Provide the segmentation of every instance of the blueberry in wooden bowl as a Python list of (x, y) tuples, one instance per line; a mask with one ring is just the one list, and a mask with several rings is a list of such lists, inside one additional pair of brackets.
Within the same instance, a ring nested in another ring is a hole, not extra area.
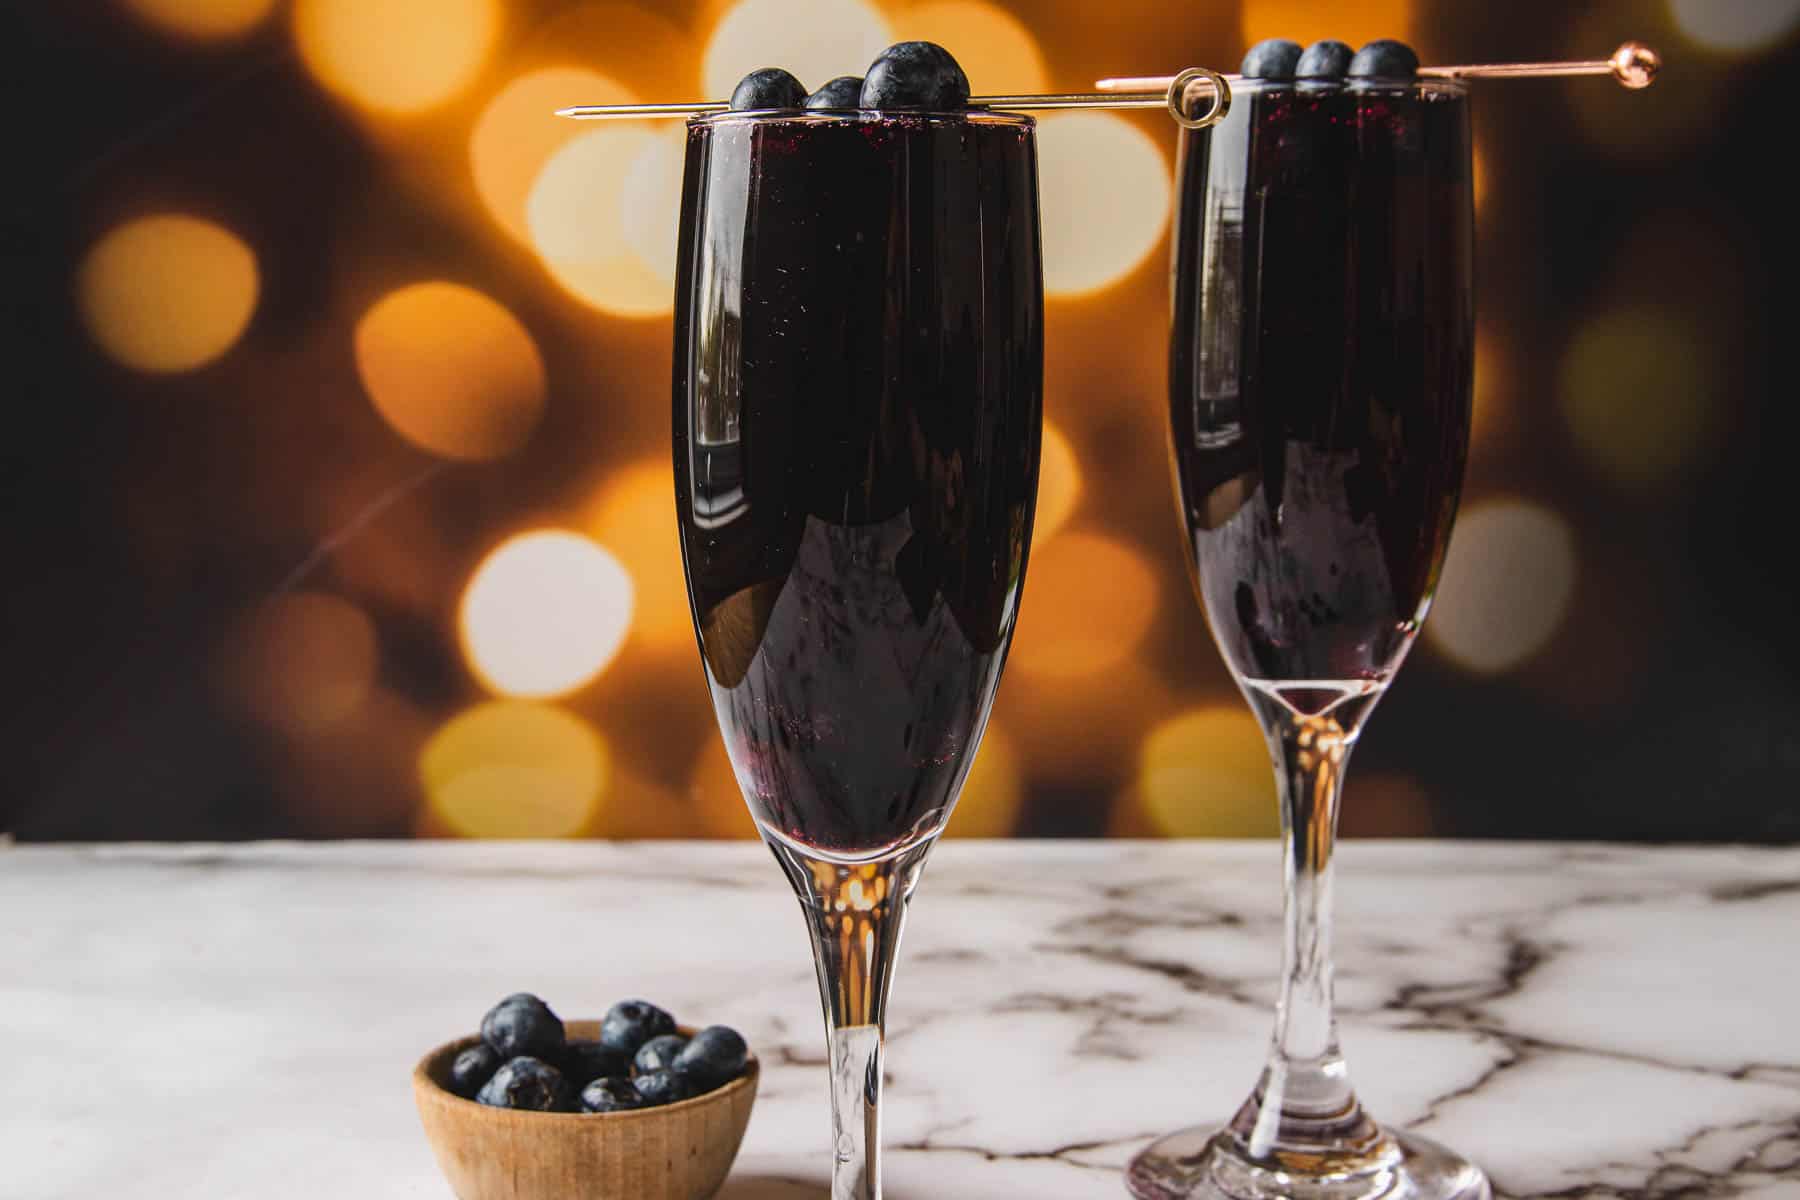
[[(484, 1032), (443, 1044), (422, 1057), (413, 1073), (413, 1088), (418, 1111), (440, 1168), (460, 1200), (702, 1200), (720, 1189), (740, 1146), (756, 1095), (760, 1065), (735, 1033), (723, 1027), (696, 1028), (636, 1019), (643, 1001), (615, 1005), (633, 1020), (555, 1022), (552, 1030), (533, 1013), (483, 1022)], [(682, 1038), (685, 1046), (663, 1041), (644, 1061), (662, 1069), (643, 1073), (644, 1093), (636, 1088), (633, 1036)], [(507, 1049), (534, 1051), (503, 1060), (492, 1050), (495, 1038)], [(683, 1060), (680, 1049), (695, 1047)]]

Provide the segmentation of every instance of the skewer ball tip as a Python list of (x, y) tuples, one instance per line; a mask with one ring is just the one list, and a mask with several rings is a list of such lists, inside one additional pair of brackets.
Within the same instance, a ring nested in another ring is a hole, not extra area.
[(1612, 73), (1622, 86), (1634, 90), (1648, 87), (1654, 82), (1663, 64), (1659, 53), (1647, 44), (1636, 41), (1627, 41), (1618, 47), (1610, 60)]

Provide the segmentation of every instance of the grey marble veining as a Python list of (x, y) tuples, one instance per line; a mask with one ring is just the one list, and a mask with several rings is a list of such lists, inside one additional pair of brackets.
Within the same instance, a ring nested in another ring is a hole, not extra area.
[[(391, 844), (313, 846), (0, 848), (0, 1198), (81, 1197), (448, 1197), (412, 1111), (407, 1072), (428, 1046), (471, 1029), (489, 1002), (516, 989), (540, 991), (566, 1016), (597, 1016), (616, 997), (644, 994), (691, 1020), (738, 1025), (766, 1061), (763, 1091), (724, 1200), (792, 1200), (823, 1195), (829, 1124), (817, 995), (800, 918), (773, 861), (756, 845)], [(1484, 1164), (1504, 1197), (1800, 1197), (1800, 851), (1353, 843), (1339, 857), (1338, 987), (1344, 1041), (1363, 1098), (1380, 1119), (1420, 1128)], [(886, 1129), (888, 1194), (895, 1200), (1123, 1197), (1119, 1168), (1153, 1134), (1229, 1114), (1254, 1081), (1269, 1028), (1279, 936), (1279, 857), (1267, 843), (948, 843), (934, 855), (913, 910), (891, 1013)]]

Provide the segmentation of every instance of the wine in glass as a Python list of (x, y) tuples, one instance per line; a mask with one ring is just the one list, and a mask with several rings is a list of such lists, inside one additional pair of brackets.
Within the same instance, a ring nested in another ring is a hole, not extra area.
[(1467, 458), (1473, 357), (1472, 211), (1469, 106), (1463, 83), (1413, 78), (1409, 64), (1401, 77), (1300, 81), (1244, 80), (1221, 124), (1182, 135), (1170, 382), (1172, 453), (1190, 563), (1213, 636), (1266, 734), (1279, 781), (1285, 865), (1284, 976), (1268, 1063), (1251, 1097), (1223, 1128), (1177, 1132), (1151, 1145), (1128, 1169), (1131, 1192), (1145, 1198), (1476, 1200), (1490, 1193), (1481, 1171), (1431, 1141), (1381, 1128), (1359, 1106), (1339, 1050), (1332, 1005), (1331, 912), (1333, 849), (1342, 777), (1364, 723), (1415, 640), (1442, 567)]
[(812, 935), (827, 1027), (833, 1106), (835, 1200), (876, 1200), (880, 1193), (879, 1126), (884, 1011), (906, 903), (976, 754), (1013, 631), (1032, 528), (1041, 432), (1042, 300), (1034, 129), (1031, 118), (976, 112), (791, 111), (725, 113), (691, 120), (687, 133), (673, 379), (674, 457), (681, 542), (692, 613), (721, 731), (748, 808), (798, 894)]

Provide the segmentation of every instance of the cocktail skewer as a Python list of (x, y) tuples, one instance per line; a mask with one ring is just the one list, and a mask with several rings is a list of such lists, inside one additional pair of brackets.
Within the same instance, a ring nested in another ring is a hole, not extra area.
[[(970, 97), (969, 105), (999, 111), (1114, 108), (1166, 108), (1178, 123), (1191, 128), (1207, 127), (1223, 117), (1230, 105), (1230, 87), (1243, 81), (1240, 75), (1227, 75), (1204, 68), (1189, 68), (1173, 76), (1114, 77), (1098, 81), (1094, 92)], [(1611, 75), (1624, 87), (1638, 89), (1651, 85), (1661, 68), (1660, 54), (1644, 43), (1628, 40), (1608, 59), (1529, 63), (1476, 64), (1420, 68), (1420, 77), (1462, 79)], [(557, 110), (557, 116), (579, 120), (676, 118), (728, 112), (728, 102), (716, 101), (574, 106)], [(1186, 112), (1189, 95), (1211, 96), (1211, 106), (1196, 118)]]
[[(1154, 91), (1140, 90), (1030, 95), (974, 96), (967, 102), (972, 106), (1004, 111), (1037, 109), (1162, 107), (1166, 102), (1167, 90), (1174, 77), (1169, 77)], [(719, 113), (730, 109), (726, 101), (697, 101), (691, 102), (573, 106), (557, 110), (555, 115), (576, 120), (587, 120), (673, 117)]]
[[(1642, 42), (1626, 41), (1607, 59), (1420, 67), (1417, 75), (1428, 78), (1468, 79), (1493, 78), (1530, 78), (1610, 75), (1627, 89), (1641, 89), (1653, 83), (1661, 67), (1661, 58), (1657, 51)], [(1100, 94), (1130, 96), (1170, 88), (1179, 76), (1130, 76), (1100, 79), (1095, 85)], [(1223, 76), (1230, 85), (1242, 82), (1243, 76), (1233, 74)]]
[[(973, 96), (968, 105), (998, 111), (1018, 111), (1064, 109), (1171, 108), (1184, 104), (1187, 93), (1197, 85), (1206, 87), (1209, 94), (1221, 97), (1207, 114), (1189, 120), (1205, 126), (1222, 117), (1230, 101), (1227, 77), (1202, 68), (1192, 68), (1147, 88), (1099, 92), (1022, 95)], [(558, 116), (579, 120), (669, 118), (713, 114), (730, 110), (726, 101), (698, 101), (694, 102), (573, 106), (556, 111)]]

